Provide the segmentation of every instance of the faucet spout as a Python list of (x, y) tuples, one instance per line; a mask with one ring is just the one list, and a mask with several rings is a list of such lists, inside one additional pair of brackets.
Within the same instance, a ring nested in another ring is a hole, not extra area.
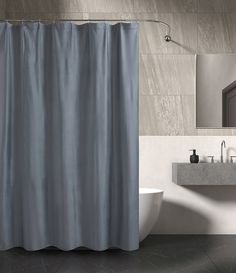
[(225, 149), (226, 145), (225, 141), (224, 139), (221, 143), (221, 153), (220, 162), (223, 163), (224, 162), (223, 153), (223, 146)]

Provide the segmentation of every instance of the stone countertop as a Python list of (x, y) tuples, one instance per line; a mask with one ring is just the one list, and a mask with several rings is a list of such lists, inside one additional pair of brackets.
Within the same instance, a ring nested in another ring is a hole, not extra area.
[(211, 185), (215, 185), (219, 186), (226, 185), (236, 185), (236, 163), (199, 163), (195, 164), (187, 163), (172, 163), (172, 181), (178, 185), (188, 186)]

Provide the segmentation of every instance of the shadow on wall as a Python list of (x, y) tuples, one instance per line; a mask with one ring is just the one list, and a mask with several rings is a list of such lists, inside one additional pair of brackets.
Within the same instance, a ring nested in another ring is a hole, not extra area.
[[(231, 155), (236, 155), (236, 148), (234, 147), (228, 147), (226, 150), (226, 158), (229, 159)], [(228, 161), (229, 163), (229, 160)]]
[(192, 209), (185, 206), (181, 204), (166, 200), (163, 200), (162, 206), (159, 218), (154, 228), (154, 233), (161, 234), (208, 234), (210, 229), (211, 224), (208, 218), (203, 214), (198, 211)]
[(236, 186), (185, 186), (185, 188), (194, 192), (200, 195), (202, 195), (213, 200), (221, 202), (235, 202), (236, 204)]

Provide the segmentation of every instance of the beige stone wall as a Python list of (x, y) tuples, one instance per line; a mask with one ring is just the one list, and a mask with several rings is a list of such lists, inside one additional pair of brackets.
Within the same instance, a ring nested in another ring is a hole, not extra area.
[(152, 18), (163, 20), (171, 25), (174, 42), (166, 43), (163, 39), (165, 32), (165, 26), (151, 23), (142, 23), (140, 29), (140, 135), (234, 135), (236, 130), (223, 129), (195, 129), (194, 114), (195, 68), (195, 53), (231, 53), (236, 51), (236, 0), (230, 0), (0, 0), (0, 18), (7, 18), (47, 19), (60, 18), (140, 18)]

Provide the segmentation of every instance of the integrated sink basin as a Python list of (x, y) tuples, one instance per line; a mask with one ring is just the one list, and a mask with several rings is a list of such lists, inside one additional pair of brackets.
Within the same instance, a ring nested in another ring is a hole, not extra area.
[(236, 185), (236, 163), (200, 163), (196, 164), (184, 163), (172, 163), (172, 181), (178, 185), (186, 186), (213, 185), (219, 186), (226, 185)]

